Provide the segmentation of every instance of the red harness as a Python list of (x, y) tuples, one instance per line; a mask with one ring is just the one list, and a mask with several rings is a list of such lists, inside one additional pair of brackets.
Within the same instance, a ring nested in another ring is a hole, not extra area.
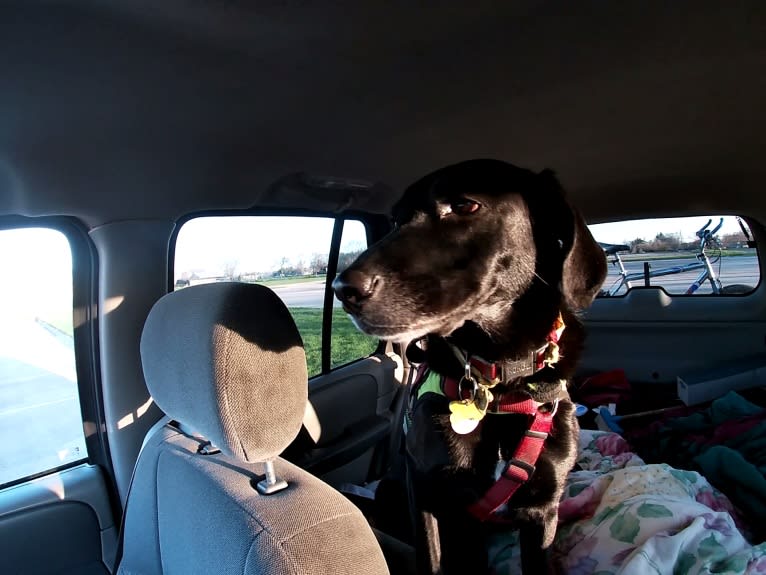
[[(536, 463), (544, 447), (545, 442), (552, 428), (553, 419), (558, 408), (558, 400), (551, 403), (540, 403), (525, 394), (515, 393), (502, 395), (491, 404), (488, 413), (528, 415), (531, 421), (520, 442), (499, 478), (482, 497), (468, 508), (469, 512), (480, 521), (490, 520), (497, 509), (508, 502), (521, 485), (528, 481), (534, 472)], [(464, 392), (460, 391), (458, 382), (450, 378), (444, 378), (443, 392), (450, 399), (463, 399)]]
[[(553, 419), (558, 408), (558, 400), (551, 403), (540, 403), (523, 393), (509, 393), (498, 396), (491, 404), (487, 414), (512, 414), (525, 415), (531, 418), (530, 425), (499, 478), (480, 499), (468, 507), (468, 511), (476, 518), (481, 521), (491, 520), (498, 509), (509, 501), (514, 494), (534, 473), (536, 463), (544, 447), (545, 442), (552, 428)], [(442, 377), (442, 390), (445, 396), (452, 400), (465, 399), (472, 391), (461, 389), (458, 381), (452, 378)], [(495, 377), (495, 365), (474, 356), (470, 360), (472, 366), (477, 368), (486, 378)], [(416, 383), (424, 380), (428, 370), (426, 364), (420, 364), (416, 379)]]
[[(558, 399), (550, 403), (538, 403), (525, 393), (507, 393), (495, 398), (488, 407), (486, 413), (527, 415), (531, 421), (522, 439), (498, 479), (481, 498), (468, 507), (468, 511), (480, 521), (490, 520), (498, 509), (508, 502), (514, 494), (532, 475), (547, 438), (551, 431), (554, 417), (558, 407)], [(467, 374), (472, 367), (487, 381), (494, 381), (498, 378), (507, 380), (511, 377), (524, 377), (558, 361), (559, 357), (558, 341), (565, 327), (560, 314), (546, 338), (546, 345), (532, 353), (530, 358), (498, 364), (476, 356), (467, 359)], [(475, 389), (463, 389), (460, 381), (442, 376), (441, 389), (445, 396), (451, 400), (473, 399)], [(420, 364), (415, 385), (425, 380), (428, 370), (426, 364)]]
[(468, 511), (476, 518), (481, 521), (487, 521), (503, 505), (508, 502), (521, 485), (530, 479), (535, 470), (535, 465), (544, 447), (544, 443), (551, 431), (553, 419), (558, 406), (557, 400), (549, 410), (541, 411), (541, 408), (549, 404), (540, 404), (530, 398), (522, 401), (511, 401), (501, 398), (498, 402), (497, 412), (530, 415), (532, 420), (521, 441), (499, 478), (479, 500), (469, 506)]

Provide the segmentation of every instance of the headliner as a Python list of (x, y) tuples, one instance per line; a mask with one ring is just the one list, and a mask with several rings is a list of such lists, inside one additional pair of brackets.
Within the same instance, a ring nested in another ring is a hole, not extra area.
[(419, 3), (357, 2), (324, 4), (185, 1), (27, 1), (0, 6), (0, 213), (76, 215), (92, 227), (110, 221), (138, 218), (174, 219), (191, 211), (269, 204), (331, 209), (338, 207), (337, 196), (298, 189), (291, 194), (271, 184), (294, 172), (357, 178), (380, 183), (373, 194), (360, 194), (352, 207), (385, 212), (404, 186), (439, 166), (473, 157), (497, 157), (531, 169), (553, 168), (591, 223), (620, 217), (732, 211), (766, 219), (762, 185), (766, 177), (766, 4), (759, 2), (578, 2), (448, 3), (429, 10)]

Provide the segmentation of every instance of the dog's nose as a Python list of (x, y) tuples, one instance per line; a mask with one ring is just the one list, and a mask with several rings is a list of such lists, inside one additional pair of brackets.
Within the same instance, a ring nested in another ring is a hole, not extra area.
[(351, 307), (358, 307), (365, 300), (372, 296), (378, 283), (377, 276), (368, 275), (358, 270), (346, 270), (337, 277), (333, 283), (333, 288), (337, 298), (343, 303)]

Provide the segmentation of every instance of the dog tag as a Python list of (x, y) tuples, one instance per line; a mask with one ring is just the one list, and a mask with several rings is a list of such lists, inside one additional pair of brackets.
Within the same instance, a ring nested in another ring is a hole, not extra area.
[(483, 418), (484, 414), (481, 410), (479, 410), (473, 400), (464, 400), (460, 401), (450, 401), (449, 408), (451, 412), (450, 419), (450, 423), (453, 430), (457, 433), (462, 435), (472, 432), (478, 425), (479, 421)]
[(453, 430), (457, 433), (463, 435), (472, 432), (478, 425), (481, 420), (485, 415), (488, 407), (493, 398), (491, 392), (485, 386), (479, 386), (473, 400), (451, 401), (449, 407), (451, 412), (450, 419), (450, 423)]
[(485, 415), (490, 404), (494, 398), (493, 395), (488, 387), (484, 385), (479, 385), (476, 391), (474, 398), (474, 403), (476, 407), (481, 413), (481, 418)]
[(479, 423), (479, 420), (471, 419), (463, 419), (455, 418), (453, 413), (450, 417), (451, 426), (454, 432), (458, 434), (463, 435), (470, 433), (475, 430)]

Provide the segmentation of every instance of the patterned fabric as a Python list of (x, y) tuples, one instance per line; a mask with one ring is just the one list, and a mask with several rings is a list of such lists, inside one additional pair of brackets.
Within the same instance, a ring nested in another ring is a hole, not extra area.
[[(766, 409), (749, 401), (734, 391), (730, 391), (705, 408), (696, 408), (682, 417), (671, 417), (626, 430), (624, 435), (647, 462), (665, 462), (677, 468), (696, 470), (702, 473), (713, 485), (726, 492), (733, 502), (741, 508), (754, 523), (762, 523), (762, 518), (766, 517)], [(766, 526), (760, 524), (760, 536), (766, 539)]]
[[(581, 470), (570, 473), (559, 511), (560, 525), (550, 556), (555, 568), (562, 574), (640, 574), (677, 575), (719, 573), (766, 573), (766, 543), (751, 545), (738, 522), (738, 514), (729, 500), (698, 473), (677, 470), (665, 464), (647, 465), (628, 448), (627, 442), (617, 434), (583, 430), (581, 434), (578, 462)], [(493, 540), (490, 549), (496, 575), (518, 572), (518, 549), (515, 536), (503, 536)]]

